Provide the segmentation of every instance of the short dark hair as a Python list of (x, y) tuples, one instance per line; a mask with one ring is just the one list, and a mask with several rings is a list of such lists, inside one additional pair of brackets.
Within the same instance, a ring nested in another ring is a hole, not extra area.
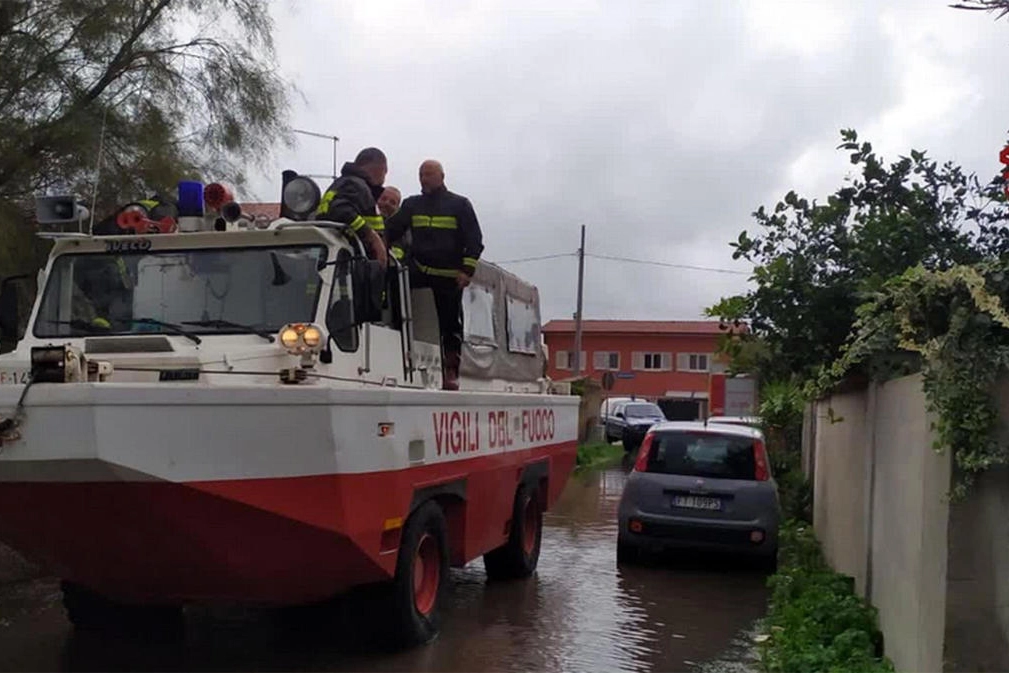
[(360, 151), (356, 157), (354, 162), (357, 166), (362, 167), (375, 164), (380, 164), (387, 165), (387, 160), (386, 155), (380, 149), (373, 147), (369, 147)]

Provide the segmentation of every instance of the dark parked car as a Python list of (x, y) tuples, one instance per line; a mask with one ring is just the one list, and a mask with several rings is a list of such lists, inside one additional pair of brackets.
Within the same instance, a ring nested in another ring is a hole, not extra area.
[(654, 403), (643, 401), (633, 401), (621, 404), (612, 416), (606, 419), (606, 436), (609, 441), (621, 440), (626, 451), (636, 451), (641, 444), (647, 432), (655, 423), (667, 420), (660, 408)]
[(718, 425), (699, 422), (665, 422), (653, 426), (647, 434), (625, 486), (619, 506), (617, 552), (618, 562), (634, 561), (641, 551), (659, 551), (676, 548), (737, 552), (757, 557), (770, 571), (776, 567), (780, 510), (777, 487), (772, 475), (762, 433), (754, 428), (724, 424)]

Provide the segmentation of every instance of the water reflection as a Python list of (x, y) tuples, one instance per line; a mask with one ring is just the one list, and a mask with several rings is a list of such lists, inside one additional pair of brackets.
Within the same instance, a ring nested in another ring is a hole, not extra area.
[[(763, 612), (766, 600), (763, 575), (730, 560), (677, 556), (646, 565), (617, 568), (615, 559), (616, 509), (626, 476), (622, 469), (573, 476), (554, 510), (546, 517), (540, 565), (536, 575), (525, 581), (487, 584), (481, 560), (453, 573), (454, 583), (441, 637), (429, 646), (390, 656), (361, 645), (353, 625), (360, 605), (345, 604), (323, 613), (301, 613), (302, 621), (292, 621), (290, 613), (271, 611), (195, 611), (188, 617), (186, 642), (173, 646), (74, 633), (63, 618), (57, 593), (42, 591), (32, 618), (17, 618), (0, 628), (0, 668), (7, 670), (296, 670), (577, 671), (655, 671), (684, 670), (724, 654), (738, 636)], [(0, 611), (6, 606), (0, 594)]]

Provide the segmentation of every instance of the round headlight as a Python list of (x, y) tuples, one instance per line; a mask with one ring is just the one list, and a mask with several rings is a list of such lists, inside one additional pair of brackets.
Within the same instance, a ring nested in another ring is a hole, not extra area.
[(294, 214), (304, 217), (314, 212), (319, 205), (321, 197), (320, 189), (314, 181), (307, 177), (300, 176), (291, 180), (284, 186), (282, 196), (283, 205)]
[(281, 343), (287, 348), (294, 348), (299, 343), (299, 333), (293, 328), (289, 327), (281, 331), (280, 337)]
[(314, 348), (320, 344), (322, 340), (322, 335), (320, 330), (313, 326), (308, 326), (301, 336), (305, 344), (311, 348)]

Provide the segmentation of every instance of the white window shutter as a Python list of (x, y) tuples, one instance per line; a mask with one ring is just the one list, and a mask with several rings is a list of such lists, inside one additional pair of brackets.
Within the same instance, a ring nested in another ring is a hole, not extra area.
[(677, 356), (677, 363), (676, 368), (680, 371), (684, 371), (689, 370), (689, 354), (685, 353), (678, 353)]
[(645, 366), (644, 357), (645, 354), (642, 352), (632, 352), (632, 370), (644, 370)]
[(595, 351), (593, 355), (593, 368), (596, 370), (603, 370), (607, 368), (608, 360), (608, 352)]
[(672, 353), (664, 352), (666, 353), (661, 353), (661, 369), (664, 371), (671, 371), (673, 366), (672, 363)]
[(568, 351), (558, 351), (556, 355), (556, 369), (568, 369)]

